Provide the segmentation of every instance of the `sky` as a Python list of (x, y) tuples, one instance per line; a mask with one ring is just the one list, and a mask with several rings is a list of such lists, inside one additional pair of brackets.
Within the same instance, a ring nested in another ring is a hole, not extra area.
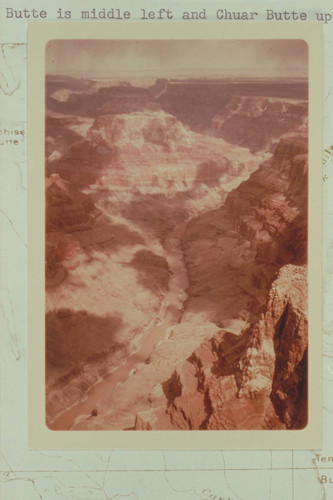
[(199, 78), (204, 77), (265, 77), (302, 78), (307, 77), (307, 63), (308, 57), (307, 44), (301, 40), (52, 40), (46, 47), (46, 74), (73, 75), (81, 77), (119, 79), (123, 78), (148, 77), (162, 78), (185, 77)]

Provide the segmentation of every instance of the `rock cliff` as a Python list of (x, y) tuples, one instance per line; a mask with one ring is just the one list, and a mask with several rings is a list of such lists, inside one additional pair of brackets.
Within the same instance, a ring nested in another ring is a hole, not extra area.
[[(204, 341), (172, 376), (166, 412), (173, 428), (190, 429), (220, 429), (301, 428), (306, 425), (307, 331), (306, 213), (307, 145), (301, 137), (280, 142), (271, 160), (264, 162), (250, 178), (229, 194), (223, 207), (199, 217), (189, 224), (183, 238), (184, 250), (190, 285), (187, 291), (189, 296), (182, 322), (190, 321), (203, 315), (222, 328), (213, 337)], [(159, 428), (159, 417), (165, 413), (161, 408), (157, 411), (138, 413), (137, 427)]]
[(224, 108), (213, 117), (211, 124), (212, 132), (215, 136), (220, 137), (231, 143), (247, 147), (254, 152), (261, 150), (270, 150), (278, 138), (278, 140), (285, 134), (292, 132), (307, 135), (307, 101), (299, 101), (269, 97), (247, 96), (233, 95)]
[(163, 112), (151, 111), (137, 112), (120, 115), (116, 114), (110, 115), (104, 115), (96, 119), (93, 125), (90, 129), (87, 135), (87, 140), (98, 143), (102, 142), (113, 148), (123, 149), (133, 144), (139, 149), (150, 144), (155, 144), (164, 150), (168, 151), (185, 146), (193, 146), (195, 137), (186, 127), (173, 116)]
[[(211, 338), (204, 341), (192, 354), (183, 365), (174, 372), (169, 382), (170, 393), (166, 412), (169, 416), (173, 429), (252, 429), (303, 428), (307, 423), (305, 390), (307, 359), (307, 302), (306, 295), (307, 271), (305, 266), (286, 265), (281, 269), (270, 290), (267, 303), (260, 319), (248, 327), (238, 336), (223, 328)], [(157, 411), (151, 423), (147, 414), (138, 414), (137, 427), (159, 428)]]

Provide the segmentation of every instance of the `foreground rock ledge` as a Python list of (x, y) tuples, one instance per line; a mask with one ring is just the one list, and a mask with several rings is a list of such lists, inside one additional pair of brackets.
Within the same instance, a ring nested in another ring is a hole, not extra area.
[(270, 290), (265, 311), (257, 322), (253, 323), (239, 336), (225, 330), (220, 330), (212, 337), (204, 341), (192, 354), (173, 374), (165, 384), (168, 388), (168, 408), (148, 409), (137, 414), (134, 428), (143, 430), (168, 428), (181, 429), (299, 429), (305, 427), (307, 420), (306, 401), (307, 345), (307, 266), (286, 265), (280, 271)]

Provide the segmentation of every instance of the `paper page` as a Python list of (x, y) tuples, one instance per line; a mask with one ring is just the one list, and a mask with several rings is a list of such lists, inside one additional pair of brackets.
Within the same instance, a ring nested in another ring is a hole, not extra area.
[[(316, 21), (323, 26), (324, 43), (323, 114), (324, 120), (323, 141), (323, 189), (324, 193), (323, 250), (323, 287), (324, 297), (322, 366), (323, 400), (322, 416), (323, 432), (322, 448), (317, 450), (216, 450), (212, 451), (146, 450), (37, 450), (28, 447), (27, 362), (27, 302), (26, 281), (27, 259), (26, 221), (27, 205), (27, 152), (26, 145), (27, 123), (26, 73), (27, 35), (27, 22), (32, 18), (43, 22), (59, 20), (81, 20), (81, 10), (113, 8), (107, 5), (93, 5), (89, 2), (43, 6), (41, 2), (27, 6), (19, 2), (14, 6), (2, 5), (1, 10), (1, 130), (13, 131), (12, 137), (1, 144), (1, 246), (1, 309), (3, 329), (1, 352), (1, 412), (2, 498), (9, 499), (16, 496), (28, 499), (41, 498), (97, 498), (125, 497), (130, 498), (199, 498), (262, 499), (330, 498), (333, 486), (331, 437), (332, 409), (330, 385), (332, 378), (330, 328), (332, 320), (330, 310), (331, 269), (330, 188), (331, 142), (330, 136), (331, 120), (331, 46), (333, 13), (328, 2), (322, 2), (314, 8), (309, 2), (293, 12), (287, 4), (280, 10), (263, 2), (256, 2), (249, 12), (245, 1), (222, 6), (213, 1), (205, 5), (169, 2), (170, 19), (156, 19), (158, 12), (152, 3), (139, 4), (130, 2), (112, 6), (130, 12), (131, 19), (145, 23), (147, 16), (157, 22), (172, 22), (182, 20), (183, 10), (199, 12), (201, 22), (221, 21), (221, 28), (239, 17), (248, 22), (254, 21), (292, 20), (302, 23), (306, 20)], [(125, 31), (129, 20), (120, 19)]]

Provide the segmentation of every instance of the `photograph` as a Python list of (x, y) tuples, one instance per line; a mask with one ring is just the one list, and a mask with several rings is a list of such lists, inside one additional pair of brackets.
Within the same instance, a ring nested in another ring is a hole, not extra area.
[(58, 40), (48, 41), (45, 52), (45, 376), (46, 423), (50, 430), (279, 430), (302, 429), (307, 425), (308, 367), (307, 261), (308, 205), (308, 45), (303, 39), (245, 40)]

